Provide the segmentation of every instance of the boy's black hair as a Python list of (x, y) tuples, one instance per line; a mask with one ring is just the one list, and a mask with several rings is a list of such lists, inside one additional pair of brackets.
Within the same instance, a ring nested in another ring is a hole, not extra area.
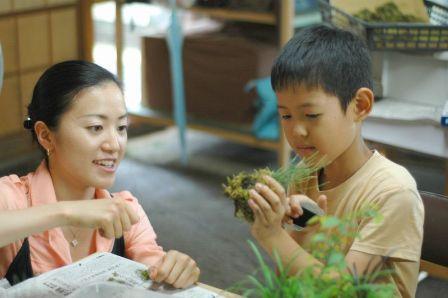
[(274, 63), (271, 74), (271, 83), (274, 91), (280, 91), (303, 84), (309, 88), (320, 87), (326, 92), (339, 98), (343, 110), (344, 112), (359, 88), (364, 87), (372, 89), (371, 66), (371, 59), (369, 51), (364, 41), (357, 35), (351, 32), (331, 27), (327, 25), (317, 25), (302, 30), (287, 43)]

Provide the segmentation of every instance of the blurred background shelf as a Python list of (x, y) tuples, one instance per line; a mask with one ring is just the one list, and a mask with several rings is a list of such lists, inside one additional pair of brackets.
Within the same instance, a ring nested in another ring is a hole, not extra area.
[[(228, 123), (206, 120), (196, 119), (192, 117), (188, 117), (187, 122), (187, 126), (188, 128), (204, 132), (217, 136), (229, 141), (254, 147), (269, 150), (279, 150), (280, 145), (278, 141), (267, 141), (258, 139), (252, 135), (250, 126), (232, 125)], [(144, 123), (156, 126), (174, 126), (175, 124), (172, 116), (168, 113), (158, 111), (145, 107), (139, 107), (137, 108), (129, 108), (128, 111), (132, 118), (132, 123)]]
[(194, 13), (205, 15), (210, 17), (219, 19), (223, 20), (248, 22), (262, 24), (272, 25), (276, 25), (277, 19), (273, 12), (257, 12), (241, 10), (235, 10), (223, 8), (211, 8), (193, 7), (188, 10)]
[[(268, 25), (272, 25), (277, 28), (278, 46), (280, 48), (294, 35), (295, 11), (295, 0), (285, 0), (279, 2), (274, 12), (237, 11), (229, 9), (205, 8), (194, 7), (188, 10), (193, 13), (205, 15), (209, 17), (229, 21), (233, 21)], [(278, 151), (278, 165), (284, 165), (289, 161), (290, 153), (290, 149), (283, 135), (282, 135), (278, 141), (270, 141), (260, 140), (251, 134), (250, 127), (218, 124), (207, 120), (196, 119), (190, 123), (191, 119), (188, 121), (188, 128), (203, 131), (221, 137), (225, 139), (257, 148), (259, 148)], [(143, 107), (135, 108), (129, 111), (131, 115), (140, 121), (165, 126), (174, 125), (172, 118), (168, 114), (161, 116), (161, 114)], [(120, 53), (123, 46), (119, 41), (123, 38), (117, 35), (117, 54), (120, 58)], [(122, 19), (117, 16), (117, 20)], [(118, 70), (119, 74), (123, 72)], [(117, 11), (120, 10), (118, 5)]]
[[(232, 21), (236, 21), (270, 25), (277, 25), (278, 19), (275, 12), (263, 12), (243, 11), (231, 9), (223, 8), (211, 8), (193, 7), (188, 10), (190, 11), (199, 14), (218, 19), (223, 20)], [(321, 21), (321, 13), (317, 10), (308, 10), (301, 12), (299, 12), (294, 16), (292, 26), (295, 28), (299, 28), (318, 23)]]

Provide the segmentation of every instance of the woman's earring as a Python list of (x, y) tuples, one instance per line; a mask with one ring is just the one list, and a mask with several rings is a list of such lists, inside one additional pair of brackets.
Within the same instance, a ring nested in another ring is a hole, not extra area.
[(50, 157), (51, 153), (50, 149), (46, 149), (47, 158), (48, 157)]

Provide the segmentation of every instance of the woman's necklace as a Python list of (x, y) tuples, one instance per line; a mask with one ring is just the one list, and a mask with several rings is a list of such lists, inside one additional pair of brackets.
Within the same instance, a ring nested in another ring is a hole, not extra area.
[(77, 235), (79, 232), (78, 230), (78, 233), (73, 232), (73, 230), (71, 228), (67, 227), (67, 228), (70, 232), (72, 235), (72, 240), (70, 241), (69, 242), (71, 246), (75, 248), (76, 246), (77, 248), (78, 243), (79, 243), (77, 239)]

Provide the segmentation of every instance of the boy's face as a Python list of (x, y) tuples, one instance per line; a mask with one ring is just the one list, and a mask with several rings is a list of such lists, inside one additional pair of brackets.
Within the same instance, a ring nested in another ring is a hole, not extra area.
[(304, 86), (296, 86), (277, 92), (278, 104), (278, 110), (285, 135), (292, 149), (301, 157), (307, 157), (318, 151), (320, 156), (324, 155), (327, 162), (330, 163), (346, 151), (355, 140), (359, 130), (358, 122), (354, 120), (355, 118), (353, 106), (351, 103), (345, 113), (342, 109), (339, 100), (336, 96), (328, 94), (320, 88), (311, 88), (309, 89)]

